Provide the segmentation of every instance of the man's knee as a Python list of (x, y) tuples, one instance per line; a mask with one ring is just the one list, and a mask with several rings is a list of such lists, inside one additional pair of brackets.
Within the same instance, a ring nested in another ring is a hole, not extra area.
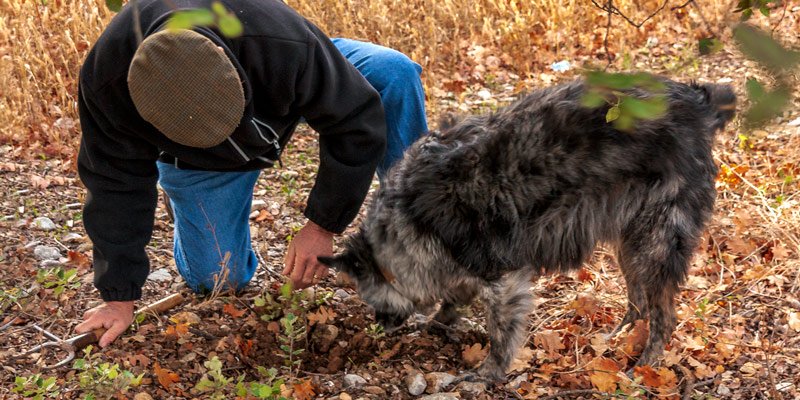
[(220, 260), (205, 258), (201, 260), (197, 257), (176, 257), (176, 262), (179, 271), (190, 288), (197, 293), (203, 293), (211, 291), (217, 288), (237, 291), (242, 289), (252, 280), (257, 266), (257, 262), (254, 254), (249, 254), (242, 257), (231, 258), (228, 253)]
[(420, 84), (420, 76), (422, 69), (420, 65), (401, 52), (386, 47), (385, 50), (375, 53), (371, 60), (370, 70), (367, 74), (370, 78), (372, 84), (379, 92), (383, 92), (387, 89), (392, 88), (407, 88)]

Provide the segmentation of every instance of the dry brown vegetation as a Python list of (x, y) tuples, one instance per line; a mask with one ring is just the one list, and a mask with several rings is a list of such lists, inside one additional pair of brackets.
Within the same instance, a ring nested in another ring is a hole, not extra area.
[[(482, 81), (485, 75), (514, 73), (523, 77), (536, 73), (551, 63), (563, 59), (593, 58), (601, 62), (607, 15), (586, 0), (552, 1), (506, 1), (490, 0), (468, 1), (443, 0), (381, 1), (319, 1), (293, 0), (288, 3), (331, 35), (373, 41), (405, 52), (425, 68), (424, 80), (429, 89), (443, 82), (458, 86), (465, 82)], [(49, 157), (71, 155), (78, 132), (75, 101), (78, 69), (86, 53), (112, 15), (101, 0), (48, 1), (24, 0), (0, 0), (0, 140), (25, 145), (33, 153), (41, 153)], [(672, 12), (667, 8), (638, 29), (616, 21), (609, 37), (609, 48), (614, 55), (642, 46), (649, 38), (670, 42), (682, 42), (688, 49), (698, 37), (708, 34), (708, 27), (717, 28), (733, 20), (728, 2), (716, 0), (703, 3), (703, 15), (710, 25), (706, 26), (697, 15), (689, 16), (690, 7)], [(634, 21), (642, 21), (664, 3), (653, 0), (642, 2), (626, 0), (614, 3)], [(432, 112), (436, 113), (437, 103), (431, 103)], [(654, 29), (657, 25), (669, 29)]]
[[(796, 95), (788, 112), (759, 129), (745, 131), (737, 121), (718, 136), (716, 158), (720, 165), (717, 210), (694, 260), (692, 272), (678, 300), (679, 324), (660, 368), (638, 370), (632, 382), (623, 373), (641, 349), (646, 325), (637, 325), (630, 335), (603, 340), (625, 311), (624, 286), (612, 256), (601, 250), (577, 276), (545, 278), (534, 288), (538, 298), (529, 338), (509, 376), (517, 386), (494, 385), (477, 394), (449, 386), (463, 398), (599, 398), (605, 398), (800, 399), (800, 105)], [(98, 359), (145, 377), (139, 386), (125, 385), (126, 396), (146, 392), (156, 398), (207, 398), (211, 392), (196, 387), (211, 368), (204, 363), (218, 355), (225, 376), (265, 382), (256, 367), (274, 365), (287, 380), (283, 394), (307, 399), (311, 390), (326, 398), (411, 398), (403, 380), (415, 372), (459, 372), (475, 364), (485, 354), (486, 336), (467, 322), (482, 320), (480, 306), (469, 311), (457, 345), (433, 334), (407, 332), (385, 337), (374, 331), (368, 312), (350, 289), (333, 294), (340, 282), (326, 281), (311, 298), (326, 298), (324, 302), (290, 299), (271, 308), (256, 301), (267, 293), (277, 296), (280, 278), (266, 267), (278, 270), (288, 237), (303, 223), (302, 204), (313, 183), (316, 153), (315, 134), (302, 130), (284, 160), (283, 169), (263, 173), (255, 194), (266, 203), (253, 219), (253, 235), (262, 260), (255, 287), (240, 297), (193, 298), (180, 283), (171, 256), (171, 229), (160, 208), (153, 243), (148, 248), (154, 267), (172, 274), (167, 282), (147, 282), (145, 300), (152, 300), (169, 291), (182, 291), (192, 299), (168, 320), (148, 320), (134, 327), (114, 348), (101, 352)], [(41, 373), (56, 377), (54, 397), (75, 398), (89, 390), (122, 391), (98, 385), (80, 389), (77, 370), (43, 371), (33, 359), (9, 361), (12, 354), (43, 339), (25, 326), (36, 322), (66, 337), (89, 304), (96, 301), (89, 266), (90, 245), (81, 224), (79, 204), (83, 194), (73, 164), (79, 130), (75, 108), (76, 78), (81, 60), (112, 15), (99, 0), (54, 1), (0, 0), (0, 183), (4, 188), (0, 203), (0, 325), (7, 328), (0, 335), (0, 395), (12, 398), (13, 379)], [(362, 0), (322, 1), (290, 0), (290, 4), (334, 36), (359, 38), (398, 48), (423, 65), (431, 119), (441, 111), (483, 112), (503, 105), (527, 89), (573, 77), (577, 70), (557, 74), (548, 67), (557, 60), (604, 65), (607, 15), (586, 0), (546, 1)], [(698, 8), (673, 1), (638, 30), (614, 16), (608, 47), (613, 57), (612, 70), (636, 69), (661, 73), (680, 79), (732, 83), (745, 106), (744, 83), (747, 77), (767, 77), (730, 44), (720, 53), (699, 59), (695, 41), (713, 31), (729, 44), (729, 27), (737, 18), (729, 1), (708, 0)], [(299, 370), (285, 370), (275, 348), (286, 333), (278, 322), (289, 311), (297, 313), (309, 334), (296, 345), (304, 350)], [(800, 5), (795, 0), (754, 21), (796, 49), (800, 43)], [(53, 275), (36, 276), (43, 269), (33, 250), (42, 243), (62, 250), (62, 269), (78, 271), (75, 280), (58, 284), (65, 292), (54, 294)], [(660, 7), (662, 1), (615, 1), (632, 20), (641, 21)], [(364, 387), (344, 387), (342, 376), (345, 370), (368, 379)], [(56, 231), (41, 231), (32, 220), (47, 215), (60, 226)], [(233, 397), (233, 382), (215, 391)], [(339, 339), (328, 340), (335, 329)]]

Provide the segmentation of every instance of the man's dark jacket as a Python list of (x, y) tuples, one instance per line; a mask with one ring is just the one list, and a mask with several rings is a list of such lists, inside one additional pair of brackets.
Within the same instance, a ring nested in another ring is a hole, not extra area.
[[(78, 161), (80, 177), (89, 191), (83, 215), (85, 227), (94, 245), (95, 284), (105, 301), (125, 301), (138, 299), (149, 271), (149, 261), (144, 249), (151, 237), (157, 198), (157, 159), (173, 163), (180, 168), (225, 171), (254, 170), (271, 166), (302, 117), (319, 134), (320, 162), (317, 178), (306, 205), (305, 216), (327, 230), (339, 233), (353, 220), (366, 196), (374, 171), (385, 150), (385, 119), (379, 95), (319, 29), (277, 0), (230, 0), (222, 3), (242, 21), (244, 34), (236, 38), (226, 38), (211, 29), (195, 29), (223, 47), (239, 71), (244, 86), (246, 107), (243, 118), (229, 140), (209, 149), (190, 148), (171, 141), (139, 116), (131, 100), (126, 82), (129, 65), (137, 47), (131, 7), (126, 6), (111, 22), (87, 57), (81, 71), (79, 109), (83, 135)], [(145, 37), (162, 29), (174, 5), (180, 9), (209, 7), (211, 2), (199, 0), (139, 0), (141, 27)]]

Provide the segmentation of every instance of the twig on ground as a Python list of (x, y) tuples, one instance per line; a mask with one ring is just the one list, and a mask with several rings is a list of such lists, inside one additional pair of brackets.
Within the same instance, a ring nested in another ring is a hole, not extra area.
[(774, 33), (777, 28), (781, 25), (786, 15), (787, 8), (789, 1), (787, 0), (783, 0), (783, 5), (784, 5), (781, 17), (780, 18), (773, 28), (772, 27), (771, 33)]
[(691, 400), (692, 396), (695, 386), (695, 379), (691, 371), (686, 367), (682, 365), (678, 364), (677, 366), (686, 380), (684, 387), (683, 393), (682, 400)]
[(679, 9), (682, 9), (686, 7), (690, 4), (694, 2), (694, 0), (687, 0), (686, 2), (681, 5), (672, 7), (671, 6), (670, 11), (675, 11)]
[(556, 394), (540, 397), (539, 400), (554, 400), (563, 398), (568, 397), (575, 397), (583, 395), (600, 395), (612, 397), (617, 398), (621, 398), (625, 396), (613, 393), (607, 393), (591, 389), (583, 389), (581, 390), (570, 390), (561, 392)]

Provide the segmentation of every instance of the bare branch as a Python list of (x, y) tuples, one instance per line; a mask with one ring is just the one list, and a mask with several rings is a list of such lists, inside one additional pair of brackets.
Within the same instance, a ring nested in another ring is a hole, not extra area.
[(601, 6), (594, 0), (591, 2), (597, 7), (604, 11), (606, 11), (611, 14), (615, 14), (623, 18), (627, 22), (631, 25), (637, 28), (641, 28), (645, 23), (654, 17), (659, 13), (665, 8), (669, 1), (670, 0), (665, 0), (658, 9), (653, 12), (640, 22), (635, 22), (615, 6), (614, 6), (612, 2), (608, 2), (606, 6)]

